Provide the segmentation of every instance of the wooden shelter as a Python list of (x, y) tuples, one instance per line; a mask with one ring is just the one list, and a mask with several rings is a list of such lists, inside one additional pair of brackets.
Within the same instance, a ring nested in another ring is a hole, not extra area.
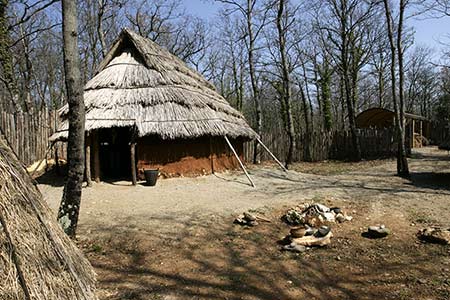
[(27, 300), (31, 299), (42, 300), (95, 300), (95, 275), (91, 265), (76, 246), (61, 229), (33, 181), (15, 154), (8, 145), (5, 137), (0, 132), (0, 271), (0, 300)]
[[(243, 143), (248, 140), (258, 138), (241, 113), (231, 107), (227, 101), (216, 92), (214, 86), (195, 71), (187, 67), (185, 63), (152, 41), (142, 37), (128, 29), (124, 29), (100, 65), (97, 73), (85, 86), (84, 100), (86, 107), (86, 120), (88, 172), (92, 164), (93, 176), (96, 181), (110, 176), (131, 178), (136, 183), (136, 176), (142, 177), (144, 169), (159, 169), (162, 174), (167, 176), (207, 174), (219, 170), (239, 167), (239, 159), (243, 153)], [(52, 136), (52, 140), (64, 139), (67, 135), (68, 125), (67, 117), (68, 109), (67, 104), (59, 111), (63, 121), (58, 132)]]
[[(426, 140), (430, 139), (431, 123), (427, 118), (422, 116), (408, 113), (405, 113), (406, 125), (406, 141), (408, 148), (422, 147)], [(390, 110), (382, 108), (370, 108), (360, 113), (356, 118), (356, 124), (358, 128), (375, 128), (377, 129), (394, 128), (395, 117), (395, 113)]]

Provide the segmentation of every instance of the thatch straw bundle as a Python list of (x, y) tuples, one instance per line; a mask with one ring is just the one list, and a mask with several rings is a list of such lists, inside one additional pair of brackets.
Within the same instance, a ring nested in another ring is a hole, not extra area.
[(65, 299), (78, 300), (96, 299), (94, 292), (94, 281), (95, 275), (91, 266), (79, 250), (63, 232), (54, 220), (48, 207), (26, 171), (8, 145), (0, 133), (0, 299), (5, 300), (31, 299), (44, 300), (61, 300)]
[[(86, 108), (86, 130), (125, 126), (136, 126), (139, 136), (157, 135), (164, 139), (189, 138), (204, 136), (226, 136), (234, 138), (241, 137), (251, 139), (256, 137), (256, 133), (250, 128), (242, 114), (230, 106), (228, 102), (216, 92), (213, 86), (198, 73), (190, 69), (178, 58), (148, 39), (144, 38), (125, 28), (99, 68), (99, 73), (86, 84), (84, 97)], [(58, 133), (52, 139), (67, 137), (68, 124), (66, 118), (69, 107), (65, 106), (59, 111), (64, 121)]]

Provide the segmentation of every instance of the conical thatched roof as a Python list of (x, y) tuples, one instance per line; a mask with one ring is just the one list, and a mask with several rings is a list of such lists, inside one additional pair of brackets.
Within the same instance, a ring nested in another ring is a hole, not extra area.
[[(186, 66), (184, 62), (150, 40), (142, 37), (132, 31), (124, 29), (100, 66), (97, 75), (86, 84), (84, 96), (86, 107), (86, 130), (119, 126), (136, 126), (139, 136), (157, 135), (164, 139), (189, 138), (204, 136), (219, 136), (240, 137), (251, 139), (256, 137), (256, 133), (250, 128), (242, 114), (230, 106), (228, 102), (215, 91), (214, 87), (199, 74)], [(68, 109), (67, 105), (60, 110), (63, 120), (62, 131), (53, 136), (53, 140), (66, 136), (68, 126), (66, 116)]]
[(0, 132), (0, 300), (30, 300), (92, 300), (96, 299), (94, 292), (94, 273), (92, 267), (77, 248), (63, 232), (53, 218), (51, 213), (38, 190), (33, 184), (32, 180), (7, 144)]

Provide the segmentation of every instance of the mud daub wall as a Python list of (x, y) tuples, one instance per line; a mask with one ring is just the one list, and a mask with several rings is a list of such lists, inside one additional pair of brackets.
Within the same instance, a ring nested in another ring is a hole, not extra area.
[[(239, 164), (226, 143), (223, 137), (205, 137), (193, 139), (163, 140), (156, 137), (145, 137), (137, 140), (137, 159), (138, 177), (143, 178), (143, 169), (155, 169), (159, 168), (162, 175), (167, 177), (186, 176), (194, 176), (213, 173), (211, 171), (221, 171), (227, 169), (234, 169), (239, 168)], [(243, 155), (243, 139), (230, 140), (241, 159)]]

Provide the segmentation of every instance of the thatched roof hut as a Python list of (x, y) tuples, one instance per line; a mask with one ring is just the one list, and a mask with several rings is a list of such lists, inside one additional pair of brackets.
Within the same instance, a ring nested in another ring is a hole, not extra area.
[(0, 133), (0, 278), (0, 299), (5, 300), (33, 299), (40, 300), (95, 300), (94, 287), (95, 275), (91, 266), (79, 250), (63, 232), (51, 212), (32, 180), (7, 143), (4, 137)]
[[(128, 29), (124, 29), (99, 67), (97, 74), (85, 86), (84, 100), (86, 107), (86, 130), (93, 137), (92, 148), (111, 148), (99, 157), (110, 156), (110, 160), (122, 160), (125, 154), (125, 141), (129, 144), (137, 143), (137, 169), (158, 167), (172, 174), (183, 174), (202, 171), (208, 172), (205, 161), (199, 160), (213, 156), (220, 156), (219, 165), (223, 163), (225, 169), (237, 164), (226, 157), (231, 157), (223, 140), (224, 136), (231, 138), (241, 154), (243, 141), (257, 138), (256, 134), (247, 123), (243, 115), (232, 107), (224, 98), (219, 95), (211, 84), (198, 73), (190, 68), (181, 60), (149, 39), (144, 38)], [(59, 131), (51, 138), (54, 140), (66, 138), (68, 126), (67, 117), (68, 108), (66, 104), (60, 111), (63, 121)], [(102, 174), (114, 172), (105, 169), (111, 168), (111, 164), (93, 161), (92, 164), (104, 166)], [(116, 151), (110, 147), (121, 139), (122, 145), (115, 145), (122, 151)], [(185, 161), (188, 157), (197, 159)], [(173, 164), (184, 160), (183, 164)], [(127, 166), (121, 166), (122, 172)]]
[[(136, 126), (138, 137), (156, 135), (164, 139), (191, 138), (205, 136), (220, 136), (253, 138), (257, 135), (246, 122), (242, 114), (230, 106), (228, 102), (216, 92), (213, 86), (199, 74), (186, 66), (184, 62), (149, 39), (144, 38), (128, 29), (124, 29), (99, 67), (97, 75), (86, 84), (84, 97), (86, 106), (86, 131), (103, 128)], [(67, 135), (68, 124), (65, 118), (69, 107), (65, 105), (60, 112), (64, 121), (58, 134), (52, 138), (56, 139)]]

